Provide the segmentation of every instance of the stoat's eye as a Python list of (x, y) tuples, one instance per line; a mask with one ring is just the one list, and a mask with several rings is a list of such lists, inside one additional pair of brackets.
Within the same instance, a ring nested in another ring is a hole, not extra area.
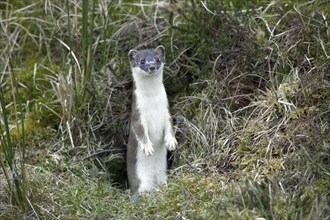
[(144, 65), (145, 63), (145, 59), (141, 59), (143, 60), (140, 60), (140, 64)]
[(158, 64), (160, 61), (158, 57), (155, 57), (154, 59)]

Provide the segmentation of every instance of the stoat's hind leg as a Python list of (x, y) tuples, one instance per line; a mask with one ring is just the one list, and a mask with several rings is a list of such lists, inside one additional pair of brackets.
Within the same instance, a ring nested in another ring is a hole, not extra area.
[(167, 166), (167, 150), (165, 146), (163, 145), (155, 154), (154, 156), (156, 157), (154, 169), (154, 176), (156, 181), (156, 185), (159, 186), (167, 183), (167, 172), (166, 174)]
[(167, 175), (165, 170), (164, 172), (160, 173), (159, 172), (156, 178), (156, 182), (157, 186), (160, 186), (165, 184), (166, 186), (167, 182)]
[(151, 191), (154, 187), (154, 166), (153, 161), (154, 159), (154, 155), (150, 156), (148, 156), (141, 150), (143, 149), (138, 149), (137, 153), (136, 170), (139, 181), (138, 193), (142, 193), (144, 192)]
[(130, 196), (130, 200), (132, 204), (133, 202), (133, 204), (137, 202), (138, 202), (138, 193), (137, 192), (135, 193), (134, 194)]

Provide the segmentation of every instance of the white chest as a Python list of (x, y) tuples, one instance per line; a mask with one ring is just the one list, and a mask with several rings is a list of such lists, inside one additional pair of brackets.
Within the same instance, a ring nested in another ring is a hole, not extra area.
[(140, 118), (143, 125), (147, 130), (150, 139), (153, 143), (158, 145), (164, 138), (164, 132), (165, 124), (169, 122), (169, 117), (168, 102), (166, 93), (165, 88), (162, 81), (162, 68), (155, 74), (150, 76), (146, 76), (139, 68), (133, 69), (133, 76), (135, 84), (136, 107), (140, 114)]
[(168, 103), (166, 94), (164, 86), (161, 85), (157, 88), (153, 88), (153, 91), (147, 91), (145, 87), (143, 90), (137, 89), (135, 91), (137, 108), (140, 114), (141, 119), (141, 123), (147, 128), (149, 137), (153, 143), (157, 142), (162, 141), (164, 137), (164, 133), (165, 123), (169, 120), (168, 115), (169, 117), (168, 108)]

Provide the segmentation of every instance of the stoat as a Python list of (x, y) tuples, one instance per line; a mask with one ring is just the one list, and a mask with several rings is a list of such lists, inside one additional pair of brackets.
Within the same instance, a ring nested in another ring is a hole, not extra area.
[(130, 131), (127, 152), (127, 169), (130, 192), (134, 201), (139, 193), (150, 191), (162, 184), (165, 184), (167, 180), (167, 150), (175, 150), (177, 143), (172, 124), (172, 119), (169, 110), (168, 100), (163, 82), (163, 71), (165, 59), (165, 49), (162, 45), (154, 49), (136, 50), (130, 50), (128, 54), (130, 64), (133, 78), (133, 97), (132, 108), (130, 118)]

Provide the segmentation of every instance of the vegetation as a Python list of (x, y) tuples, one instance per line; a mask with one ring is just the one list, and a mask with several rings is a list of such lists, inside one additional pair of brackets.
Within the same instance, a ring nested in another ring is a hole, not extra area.
[[(330, 219), (330, 214), (330, 43), (330, 6), (326, 0), (300, 1), (292, 0), (270, 1), (196, 1), (109, 1), (58, 1), (26, 0), (0, 2), (0, 53), (0, 106), (0, 219), (179, 219)], [(132, 83), (127, 57), (128, 51), (133, 48), (155, 47), (161, 43), (166, 49), (165, 82), (174, 119), (179, 147), (171, 156), (171, 166), (168, 184), (155, 192), (140, 196), (139, 203), (131, 204), (128, 196), (124, 154), (128, 137), (128, 128)]]

